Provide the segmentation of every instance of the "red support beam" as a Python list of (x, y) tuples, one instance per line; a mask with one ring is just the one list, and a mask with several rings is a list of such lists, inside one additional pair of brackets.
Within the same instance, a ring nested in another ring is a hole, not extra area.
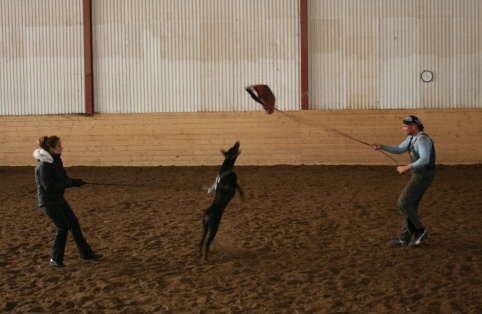
[(83, 11), (84, 33), (84, 54), (85, 76), (85, 96), (86, 114), (91, 116), (94, 112), (94, 101), (93, 78), (93, 71), (92, 28), (91, 0), (83, 0)]
[(300, 46), (301, 78), (301, 104), (302, 110), (309, 110), (309, 95), (308, 68), (308, 0), (300, 0)]

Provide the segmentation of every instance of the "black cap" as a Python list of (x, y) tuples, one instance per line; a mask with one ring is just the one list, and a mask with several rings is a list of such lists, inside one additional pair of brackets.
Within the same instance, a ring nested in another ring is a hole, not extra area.
[(424, 127), (421, 121), (418, 117), (411, 115), (409, 116), (408, 116), (403, 120), (403, 124), (408, 125), (417, 125), (422, 132), (424, 128)]

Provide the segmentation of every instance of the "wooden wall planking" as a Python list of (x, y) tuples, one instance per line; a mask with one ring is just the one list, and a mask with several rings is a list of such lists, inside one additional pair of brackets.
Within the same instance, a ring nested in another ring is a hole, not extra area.
[[(99, 114), (92, 116), (74, 115), (0, 116), (0, 166), (32, 166), (37, 163), (32, 156), (37, 138), (43, 135), (58, 135), (63, 139), (64, 153), (63, 159), (66, 166), (182, 166), (218, 165), (223, 161), (219, 150), (229, 148), (236, 140), (240, 140), (242, 153), (236, 165), (274, 165), (279, 164), (304, 165), (336, 165), (340, 164), (355, 165), (395, 165), (392, 160), (362, 144), (339, 135), (330, 129), (334, 128), (367, 143), (377, 142), (392, 145), (399, 145), (405, 137), (401, 129), (402, 119), (411, 113), (421, 118), (429, 135), (435, 140), (438, 164), (474, 164), (482, 162), (482, 109), (451, 109), (433, 110), (343, 110), (332, 111), (312, 110), (267, 114), (262, 112), (170, 113), (146, 114)], [(401, 164), (407, 163), (407, 155), (392, 155)]]

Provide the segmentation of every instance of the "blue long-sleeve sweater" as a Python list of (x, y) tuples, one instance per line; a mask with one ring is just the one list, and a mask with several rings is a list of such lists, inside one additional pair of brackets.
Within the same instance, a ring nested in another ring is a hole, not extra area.
[(410, 140), (413, 147), (416, 152), (420, 157), (419, 159), (414, 162), (409, 164), (410, 169), (416, 169), (421, 168), (428, 165), (430, 161), (430, 154), (432, 150), (432, 142), (428, 136), (421, 136), (425, 132), (420, 132), (415, 136), (408, 136), (407, 139), (398, 146), (390, 146), (381, 144), (380, 147), (381, 149), (394, 154), (401, 154), (406, 152), (409, 150), (409, 146)]

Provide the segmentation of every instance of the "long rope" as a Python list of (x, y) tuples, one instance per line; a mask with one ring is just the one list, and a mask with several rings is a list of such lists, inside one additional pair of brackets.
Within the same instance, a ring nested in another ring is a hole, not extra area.
[[(328, 129), (334, 133), (335, 133), (350, 140), (355, 141), (359, 143), (364, 145), (371, 146), (370, 144), (364, 141), (358, 139), (350, 135), (331, 127), (321, 123), (320, 124), (311, 124), (311, 125), (319, 128), (321, 124), (324, 128)], [(298, 122), (304, 124), (302, 123), (306, 124), (306, 122), (301, 120), (294, 116), (284, 112), (274, 107), (263, 102), (266, 106)], [(398, 166), (400, 165), (399, 164), (393, 157), (389, 155), (385, 152), (381, 150), (377, 150), (392, 160)], [(261, 97), (259, 100), (262, 101)]]
[(139, 187), (151, 187), (155, 185), (148, 185), (130, 184), (114, 183), (110, 183), (86, 182), (86, 184), (93, 185), (110, 186), (122, 186)]

